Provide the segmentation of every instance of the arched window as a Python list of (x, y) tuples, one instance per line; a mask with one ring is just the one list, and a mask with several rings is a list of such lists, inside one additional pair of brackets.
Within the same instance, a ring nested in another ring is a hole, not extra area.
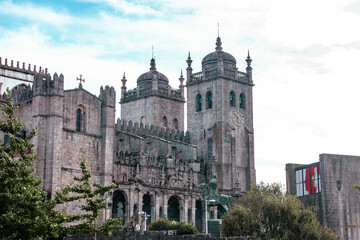
[(232, 91), (231, 90), (229, 97), (229, 102), (230, 106), (236, 106), (235, 101), (235, 93)]
[(77, 132), (81, 132), (83, 127), (83, 116), (82, 111), (79, 107), (76, 111), (76, 130)]
[(207, 106), (206, 104), (207, 109), (211, 109), (212, 107), (212, 94), (209, 90), (206, 94), (206, 102)]
[(179, 126), (177, 118), (174, 118), (173, 122), (173, 126), (176, 130), (177, 128), (178, 130)]
[(145, 119), (145, 117), (143, 115), (140, 120), (140, 123), (144, 123)]
[(240, 108), (245, 109), (246, 104), (246, 100), (245, 95), (244, 93), (241, 93), (239, 99), (239, 104)]
[(166, 127), (168, 126), (167, 119), (167, 117), (165, 116), (163, 116), (163, 126)]
[(196, 99), (196, 111), (201, 111), (202, 109), (202, 98), (200, 94), (197, 94)]

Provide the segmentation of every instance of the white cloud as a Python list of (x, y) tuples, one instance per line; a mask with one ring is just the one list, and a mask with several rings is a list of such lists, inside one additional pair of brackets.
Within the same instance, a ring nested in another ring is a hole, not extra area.
[(46, 23), (54, 25), (59, 26), (66, 24), (70, 24), (72, 22), (70, 17), (68, 15), (56, 12), (53, 9), (41, 6), (42, 5), (36, 5), (28, 3), (24, 3), (20, 5), (12, 3), (11, 1), (5, 1), (0, 4), (0, 13), (3, 14), (14, 16), (37, 22)]

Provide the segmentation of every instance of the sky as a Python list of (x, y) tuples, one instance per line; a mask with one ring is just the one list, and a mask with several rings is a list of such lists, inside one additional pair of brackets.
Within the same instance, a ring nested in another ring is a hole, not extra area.
[[(237, 68), (245, 72), (247, 51), (249, 50), (252, 60), (254, 88), (253, 92), (255, 148), (255, 162), (257, 181), (285, 183), (285, 163), (309, 164), (318, 161), (321, 153), (360, 155), (360, 108), (360, 78), (357, 70), (360, 66), (360, 1), (348, 0), (304, 0), (300, 1), (278, 0), (254, 0), (250, 1), (232, 0), (159, 0), (155, 1), (141, 0), (64, 0), (60, 1), (38, 0), (28, 1), (0, 0), (0, 57), (48, 68), (50, 73), (64, 73), (66, 90), (79, 86), (76, 80), (80, 73), (85, 79), (84, 88), (97, 96), (101, 85), (115, 86), (119, 102), (122, 75), (126, 74), (128, 90), (135, 87), (138, 76), (148, 71), (153, 47), (158, 70), (168, 77), (173, 88), (178, 88), (181, 69), (185, 71), (188, 52), (191, 52), (193, 72), (201, 71), (201, 61), (204, 56), (215, 50), (215, 43), (218, 32), (218, 23), (223, 50), (232, 54), (237, 59)], [(120, 110), (117, 106), (117, 117), (120, 117)]]

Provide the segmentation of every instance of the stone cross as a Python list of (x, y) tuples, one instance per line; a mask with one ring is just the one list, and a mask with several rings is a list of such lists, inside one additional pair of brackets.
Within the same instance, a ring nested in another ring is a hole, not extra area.
[(79, 81), (79, 88), (82, 88), (82, 82), (85, 82), (85, 79), (82, 79), (82, 75), (80, 73), (80, 78), (76, 78), (77, 81)]

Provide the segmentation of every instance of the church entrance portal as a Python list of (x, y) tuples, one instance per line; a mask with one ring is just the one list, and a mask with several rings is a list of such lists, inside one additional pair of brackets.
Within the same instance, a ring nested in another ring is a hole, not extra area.
[(147, 218), (146, 225), (149, 225), (151, 222), (151, 195), (147, 194), (146, 193), (143, 197), (143, 203), (142, 210), (146, 213), (148, 217)]
[(195, 220), (195, 225), (198, 231), (201, 232), (202, 232), (203, 223), (202, 218), (203, 214), (202, 207), (202, 202), (199, 200), (197, 200), (196, 203)]
[(176, 221), (179, 222), (180, 220), (180, 204), (177, 198), (173, 196), (171, 196), (168, 202), (168, 219), (172, 221)]
[(124, 223), (125, 219), (125, 208), (126, 204), (125, 195), (122, 191), (115, 191), (113, 197), (112, 218), (117, 218), (121, 217), (123, 220)]

